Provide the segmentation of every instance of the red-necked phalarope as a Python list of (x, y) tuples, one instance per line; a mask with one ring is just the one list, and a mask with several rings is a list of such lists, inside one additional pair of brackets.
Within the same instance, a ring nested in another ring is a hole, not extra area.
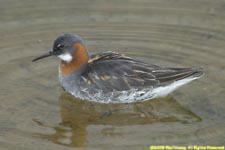
[(139, 60), (134, 59), (118, 53), (112, 52), (104, 52), (90, 55), (84, 45), (82, 38), (75, 34), (67, 33), (60, 36), (54, 41), (53, 50), (33, 60), (34, 61), (53, 55), (61, 59), (59, 67), (59, 79), (62, 86), (65, 90), (75, 96), (84, 100), (105, 103), (127, 103), (147, 100), (159, 97), (165, 96), (179, 87), (201, 77), (203, 73), (202, 69), (190, 68), (174, 68), (162, 67), (155, 65), (145, 63)]

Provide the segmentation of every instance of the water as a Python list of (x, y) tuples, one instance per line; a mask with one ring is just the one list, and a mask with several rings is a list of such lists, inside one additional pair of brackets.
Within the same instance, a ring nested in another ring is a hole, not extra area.
[[(0, 148), (18, 150), (61, 149), (68, 150), (76, 148), (99, 149), (148, 149), (149, 145), (167, 144), (172, 145), (225, 145), (225, 131), (225, 70), (225, 15), (225, 2), (221, 0), (185, 0), (181, 1), (173, 0), (142, 0), (136, 1), (132, 0), (116, 1), (89, 0), (79, 1), (52, 1), (48, 0), (39, 2), (32, 0), (0, 0), (0, 7), (0, 104)], [(73, 32), (83, 37), (90, 52), (115, 51), (140, 59), (146, 62), (165, 66), (188, 67), (205, 67), (205, 76), (198, 80), (179, 89), (166, 98), (156, 99), (142, 103), (123, 105), (119, 104), (113, 105), (106, 105), (81, 101), (64, 92), (59, 85), (57, 67), (58, 59), (53, 57), (41, 61), (37, 63), (31, 63), (32, 59), (51, 49), (54, 40), (60, 33)], [(110, 113), (110, 109), (115, 111)]]

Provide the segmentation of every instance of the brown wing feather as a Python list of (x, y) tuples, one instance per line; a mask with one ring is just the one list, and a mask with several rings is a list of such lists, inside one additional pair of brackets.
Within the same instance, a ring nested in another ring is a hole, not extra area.
[(154, 65), (144, 63), (144, 62), (137, 60), (131, 58), (117, 53), (110, 52), (103, 53), (92, 55), (89, 61), (88, 66), (87, 72), (83, 73), (83, 78), (87, 81), (86, 83), (90, 86), (94, 88), (101, 89), (105, 92), (109, 92), (114, 90), (121, 91), (128, 90), (132, 88), (155, 87), (165, 85), (170, 83), (187, 77), (195, 75), (200, 72), (196, 69), (186, 68), (165, 68)]

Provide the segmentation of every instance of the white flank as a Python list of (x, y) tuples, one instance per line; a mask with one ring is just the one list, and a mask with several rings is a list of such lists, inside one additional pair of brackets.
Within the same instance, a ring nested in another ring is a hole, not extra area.
[(68, 62), (72, 61), (72, 56), (68, 53), (63, 53), (63, 54), (56, 56), (58, 57), (62, 60)]
[(192, 78), (188, 78), (177, 81), (174, 82), (166, 86), (164, 86), (153, 89), (151, 93), (154, 95), (152, 98), (162, 97), (167, 95), (172, 92), (179, 87), (192, 81), (200, 77), (193, 78), (192, 76)]

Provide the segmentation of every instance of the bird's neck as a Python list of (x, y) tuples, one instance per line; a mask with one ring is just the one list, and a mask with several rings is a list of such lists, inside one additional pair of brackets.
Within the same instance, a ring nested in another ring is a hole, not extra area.
[(73, 57), (72, 61), (68, 62), (62, 60), (60, 64), (60, 70), (61, 74), (66, 75), (70, 74), (71, 73), (79, 70), (88, 63), (89, 57), (88, 53), (86, 49), (82, 44), (78, 43), (73, 45), (76, 50)]

